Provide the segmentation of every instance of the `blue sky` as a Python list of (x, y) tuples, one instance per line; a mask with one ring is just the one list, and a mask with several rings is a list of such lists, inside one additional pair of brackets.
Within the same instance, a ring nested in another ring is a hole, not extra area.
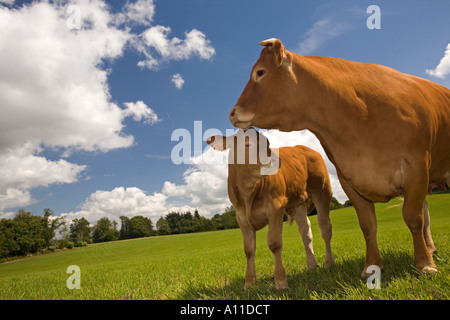
[[(189, 210), (197, 208), (206, 216), (221, 212), (229, 204), (226, 193), (226, 166), (175, 165), (170, 158), (172, 149), (178, 142), (170, 140), (174, 129), (183, 128), (194, 134), (194, 121), (202, 121), (203, 132), (208, 128), (233, 129), (227, 117), (249, 78), (250, 71), (261, 50), (260, 41), (271, 37), (280, 38), (288, 50), (300, 54), (338, 57), (350, 60), (382, 64), (450, 87), (450, 47), (446, 56), (446, 48), (450, 41), (450, 1), (232, 1), (202, 0), (116, 1), (84, 0), (39, 2), (0, 0), (0, 104), (1, 118), (0, 161), (0, 214), (9, 217), (21, 207), (39, 215), (47, 207), (70, 218), (85, 216), (93, 222), (104, 215), (116, 220), (121, 215), (146, 215), (154, 219), (172, 210)], [(318, 142), (308, 133), (278, 134), (274, 132), (271, 136), (279, 145), (305, 144), (320, 150)], [(381, 29), (368, 30), (366, 22), (370, 15), (365, 10), (374, 3), (381, 9)], [(69, 4), (78, 5), (81, 21), (81, 30), (69, 30), (65, 24), (70, 15), (66, 11)], [(338, 184), (331, 164), (327, 162), (332, 177), (334, 193), (341, 201), (346, 199)], [(179, 89), (171, 80), (177, 73), (185, 81)], [(142, 109), (136, 108), (140, 100)]]

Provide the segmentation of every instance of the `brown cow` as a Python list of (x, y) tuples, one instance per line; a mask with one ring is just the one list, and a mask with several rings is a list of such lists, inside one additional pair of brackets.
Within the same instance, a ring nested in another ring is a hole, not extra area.
[(267, 243), (274, 256), (275, 261), (274, 280), (277, 288), (287, 288), (286, 273), (281, 261), (283, 217), (285, 210), (290, 218), (296, 221), (305, 247), (308, 268), (315, 268), (317, 264), (313, 251), (311, 226), (307, 214), (315, 206), (317, 210), (318, 223), (326, 246), (325, 264), (328, 268), (334, 261), (330, 244), (332, 233), (329, 213), (331, 194), (331, 187), (328, 172), (324, 161), (320, 154), (309, 148), (302, 146), (280, 148), (278, 154), (269, 148), (269, 142), (264, 135), (251, 128), (244, 133), (241, 129), (233, 136), (225, 137), (218, 135), (210, 137), (207, 141), (214, 149), (222, 151), (230, 149), (228, 157), (228, 192), (230, 200), (236, 209), (236, 218), (243, 234), (244, 248), (247, 260), (247, 268), (245, 278), (245, 286), (253, 284), (256, 279), (256, 274), (254, 260), (256, 241), (256, 231), (269, 224)]
[(229, 116), (231, 122), (234, 126), (245, 129), (251, 125), (262, 128), (288, 131), (308, 129), (319, 139), (326, 153), (336, 168), (341, 185), (354, 206), (366, 241), (366, 260), (362, 276), (368, 276), (366, 269), (371, 265), (383, 267), (376, 239), (377, 224), (373, 202), (385, 202), (399, 194), (404, 194), (403, 217), (412, 234), (416, 267), (423, 273), (437, 273), (432, 254), (435, 249), (430, 233), (428, 212), (424, 212), (425, 197), (429, 188), (450, 184), (450, 90), (433, 82), (397, 71), (381, 65), (355, 62), (329, 57), (305, 57), (287, 51), (279, 39), (269, 39), (260, 43), (264, 48), (251, 73), (251, 78)]

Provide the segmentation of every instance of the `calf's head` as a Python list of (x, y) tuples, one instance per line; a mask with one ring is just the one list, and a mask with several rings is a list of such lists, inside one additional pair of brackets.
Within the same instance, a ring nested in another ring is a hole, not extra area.
[(245, 170), (249, 174), (257, 177), (275, 174), (279, 169), (281, 164), (279, 156), (274, 150), (270, 149), (270, 145), (267, 138), (252, 127), (245, 131), (241, 129), (237, 131), (234, 135), (226, 137), (219, 135), (212, 136), (207, 139), (207, 143), (214, 149), (220, 151), (230, 150), (228, 156), (228, 164), (236, 166), (241, 169)]
[(236, 104), (232, 109), (229, 115), (229, 118), (233, 126), (240, 128), (244, 130), (252, 126), (268, 129), (279, 129), (283, 130), (286, 126), (286, 119), (289, 119), (290, 110), (295, 109), (295, 104), (298, 103), (298, 97), (295, 96), (295, 90), (298, 86), (297, 77), (292, 68), (293, 54), (287, 51), (279, 39), (272, 38), (259, 43), (264, 46), (259, 58), (252, 68), (250, 79)]

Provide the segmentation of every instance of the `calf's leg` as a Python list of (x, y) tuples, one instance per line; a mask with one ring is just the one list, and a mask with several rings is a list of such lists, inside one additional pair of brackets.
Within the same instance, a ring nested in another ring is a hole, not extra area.
[(322, 237), (325, 243), (326, 252), (325, 257), (325, 265), (328, 269), (334, 262), (334, 257), (331, 250), (332, 227), (329, 216), (330, 212), (330, 202), (331, 196), (327, 194), (321, 193), (316, 194), (312, 194), (311, 198), (316, 208), (317, 212), (317, 218)]
[(309, 220), (307, 216), (307, 208), (304, 204), (295, 209), (294, 218), (295, 220), (304, 245), (307, 259), (307, 265), (308, 269), (313, 269), (317, 267), (317, 264), (313, 249), (313, 237), (311, 229), (311, 225)]
[(282, 236), (283, 218), (284, 210), (280, 209), (279, 212), (274, 212), (269, 218), (269, 227), (267, 237), (267, 243), (269, 248), (272, 252), (274, 257), (275, 263), (274, 275), (275, 283), (277, 289), (283, 289), (288, 288), (286, 273), (282, 263), (281, 252), (282, 254)]
[(236, 215), (238, 223), (240, 227), (243, 236), (244, 246), (244, 251), (246, 256), (247, 264), (245, 276), (245, 282), (244, 287), (247, 287), (255, 283), (256, 279), (255, 260), (254, 262), (256, 247), (256, 233), (247, 222), (239, 218), (238, 212)]
[(424, 202), (424, 225), (423, 229), (424, 237), (427, 247), (431, 254), (435, 253), (436, 252), (436, 248), (433, 241), (431, 234), (430, 223), (430, 216), (428, 208), (428, 204), (426, 200)]

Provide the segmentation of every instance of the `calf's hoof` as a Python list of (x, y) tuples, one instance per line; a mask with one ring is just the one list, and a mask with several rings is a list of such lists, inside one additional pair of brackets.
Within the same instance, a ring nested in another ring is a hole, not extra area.
[(333, 256), (330, 258), (326, 258), (325, 261), (325, 267), (327, 268), (331, 268), (331, 266), (335, 264), (335, 260)]
[(419, 269), (420, 273), (424, 275), (433, 275), (438, 273), (439, 272), (436, 267), (432, 266), (426, 266), (424, 267)]
[[(377, 270), (375, 269), (378, 267), (380, 271), (383, 270), (383, 266), (374, 265), (370, 265), (365, 267), (361, 274), (360, 279), (364, 281), (365, 280), (376, 273)], [(368, 272), (367, 268), (368, 269), (369, 267), (369, 272)]]
[(288, 289), (288, 287), (287, 280), (282, 280), (284, 281), (276, 281), (275, 283), (276, 289), (282, 290), (283, 289)]

